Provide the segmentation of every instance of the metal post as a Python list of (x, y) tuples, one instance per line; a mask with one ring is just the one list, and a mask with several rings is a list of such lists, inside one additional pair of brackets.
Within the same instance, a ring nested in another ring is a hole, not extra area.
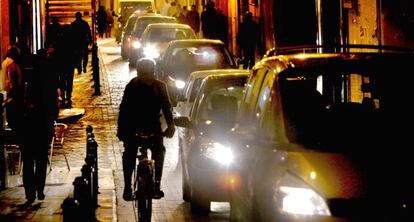
[(99, 64), (98, 51), (98, 47), (96, 41), (93, 45), (92, 50), (92, 67), (94, 84), (94, 88), (95, 90), (94, 95), (101, 95), (100, 88), (100, 73)]
[(5, 153), (3, 149), (4, 149), (3, 142), (4, 144), (4, 118), (3, 113), (4, 111), (3, 106), (4, 96), (1, 92), (0, 94), (0, 152), (1, 150), (0, 157), (0, 190), (2, 190), (6, 188), (7, 175), (6, 166), (6, 159), (4, 155)]

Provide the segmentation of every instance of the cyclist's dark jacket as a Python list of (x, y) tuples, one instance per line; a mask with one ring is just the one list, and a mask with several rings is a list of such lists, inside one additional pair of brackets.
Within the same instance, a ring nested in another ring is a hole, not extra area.
[(134, 77), (126, 86), (120, 107), (118, 122), (118, 128), (117, 137), (123, 140), (133, 137), (135, 133), (139, 132), (158, 133), (162, 132), (160, 120), (160, 111), (162, 110), (163, 113), (168, 125), (173, 125), (173, 118), (171, 110), (171, 106), (166, 85), (161, 81), (153, 79), (146, 79), (138, 77)]

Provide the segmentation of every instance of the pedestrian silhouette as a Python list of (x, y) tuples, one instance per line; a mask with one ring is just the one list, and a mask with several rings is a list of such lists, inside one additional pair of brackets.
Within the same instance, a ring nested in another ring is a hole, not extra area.
[(187, 21), (190, 26), (195, 32), (197, 35), (200, 29), (200, 16), (197, 10), (196, 11), (196, 6), (193, 4), (191, 7), (191, 12), (190, 10), (187, 14)]
[(206, 10), (202, 12), (201, 16), (202, 28), (204, 38), (213, 39), (218, 39), (217, 32), (217, 14), (215, 9), (214, 2), (210, 2), (206, 4)]
[(7, 52), (6, 57), (3, 61), (1, 65), (2, 83), (2, 91), (5, 92), (5, 104), (7, 124), (15, 133), (19, 133), (21, 128), (23, 111), (24, 92), (22, 72), (20, 66), (17, 62), (19, 56), (20, 56), (18, 48), (12, 45)]
[(97, 12), (97, 26), (99, 37), (102, 38), (104, 37), (104, 33), (106, 32), (107, 24), (107, 18), (108, 16), (105, 10), (105, 8), (104, 6), (100, 6)]
[(54, 121), (56, 120), (58, 112), (57, 103), (57, 62), (53, 48), (48, 48), (48, 51), (43, 49), (38, 51), (37, 57), (35, 60), (34, 71), (27, 79), (24, 112), (24, 122), (25, 126), (22, 131), (22, 144), (21, 149), (23, 161), (23, 182), (27, 203), (31, 204), (35, 199), (37, 193), (37, 198), (42, 201), (45, 197), (44, 191), (47, 167), (48, 151), (50, 145), (54, 134)]
[(242, 60), (244, 61), (243, 68), (245, 69), (249, 68), (251, 69), (255, 63), (255, 54), (256, 46), (258, 42), (259, 38), (259, 28), (258, 24), (254, 21), (253, 22), (253, 17), (251, 12), (247, 11), (245, 15), (244, 20), (240, 25), (238, 34), (237, 39), (239, 45), (242, 51), (244, 59)]
[(76, 12), (75, 16), (76, 20), (71, 23), (71, 27), (73, 35), (73, 39), (75, 52), (75, 59), (76, 57), (75, 66), (76, 70), (77, 68), (78, 74), (81, 74), (83, 67), (83, 72), (87, 73), (85, 72), (88, 70), (86, 70), (88, 62), (88, 44), (92, 43), (91, 33), (89, 25), (86, 21), (82, 19), (82, 15), (80, 12)]

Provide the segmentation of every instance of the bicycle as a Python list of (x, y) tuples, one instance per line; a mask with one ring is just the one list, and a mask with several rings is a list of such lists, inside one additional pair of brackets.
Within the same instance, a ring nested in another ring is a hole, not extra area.
[(148, 149), (152, 148), (162, 135), (152, 134), (148, 135), (144, 134), (138, 134), (136, 135), (138, 142), (139, 150), (139, 154), (137, 155), (138, 163), (134, 172), (134, 184), (133, 189), (134, 199), (136, 204), (138, 216), (138, 221), (151, 221), (152, 209), (152, 202), (154, 191), (154, 185), (155, 181), (154, 178), (155, 162), (152, 158), (152, 153), (148, 156)]

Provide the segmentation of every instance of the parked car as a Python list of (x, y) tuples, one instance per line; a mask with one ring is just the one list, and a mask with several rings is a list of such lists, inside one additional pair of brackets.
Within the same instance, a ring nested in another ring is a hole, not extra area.
[(175, 100), (177, 95), (179, 95), (185, 84), (185, 82), (191, 72), (210, 69), (233, 68), (237, 68), (236, 64), (233, 57), (225, 46), (224, 43), (219, 40), (201, 39), (196, 39), (192, 40), (175, 40), (170, 42), (164, 53), (157, 62), (157, 78), (167, 83), (168, 89), (174, 106), (176, 102)]
[(151, 58), (156, 59), (164, 52), (170, 41), (180, 39), (196, 39), (196, 35), (190, 26), (188, 25), (176, 23), (159, 23), (155, 24), (149, 24), (146, 28), (141, 37), (139, 41), (130, 52), (130, 61), (136, 61), (143, 57), (147, 57)]
[(121, 36), (121, 55), (123, 59), (127, 59), (129, 56), (129, 51), (131, 47), (132, 41), (132, 32), (133, 30), (138, 17), (145, 15), (151, 15), (156, 16), (157, 14), (152, 13), (148, 13), (140, 11), (135, 11), (134, 13), (129, 16), (125, 24), (121, 29), (122, 29)]
[[(196, 71), (191, 73), (181, 94), (177, 98), (177, 105), (175, 109), (177, 116), (190, 116), (190, 112), (192, 108), (198, 92), (199, 92), (200, 88), (205, 77), (212, 75), (222, 74), (249, 73), (247, 70), (231, 69), (219, 69), (217, 70), (212, 70)], [(179, 140), (180, 142), (184, 136), (187, 129), (185, 128), (179, 127), (177, 131)]]
[(412, 100), (412, 64), (414, 64), (414, 55), (410, 52), (389, 51), (384, 47), (374, 53), (371, 46), (369, 52), (356, 52), (349, 45), (346, 53), (299, 53), (278, 55), (265, 58), (255, 65), (247, 83), (240, 110), (240, 115), (232, 133), (230, 146), (234, 155), (232, 169), (240, 178), (235, 182), (230, 197), (230, 221), (414, 221), (413, 207), (413, 180), (409, 178), (412, 173), (412, 157), (408, 144), (412, 135), (403, 127), (413, 120), (413, 109), (403, 105)]
[(231, 184), (232, 174), (227, 170), (232, 161), (232, 154), (230, 149), (218, 142), (226, 139), (226, 133), (233, 126), (246, 80), (248, 76), (248, 72), (241, 70), (214, 70), (214, 74), (205, 77), (193, 105), (190, 115), (186, 116), (176, 117), (175, 122), (177, 126), (186, 128), (185, 132), (179, 140), (180, 154), (183, 172), (183, 199), (187, 201), (191, 199), (191, 207), (192, 211), (203, 213), (210, 212), (210, 201), (228, 201), (228, 190)]

